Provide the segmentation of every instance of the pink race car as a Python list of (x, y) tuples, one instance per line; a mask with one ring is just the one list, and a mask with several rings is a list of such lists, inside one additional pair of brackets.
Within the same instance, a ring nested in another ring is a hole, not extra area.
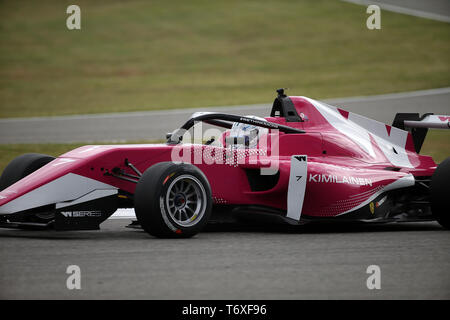
[(14, 159), (5, 169), (0, 179), (0, 222), (3, 227), (52, 227), (58, 230), (80, 230), (95, 229), (119, 208), (134, 208), (138, 222), (146, 232), (158, 237), (192, 237), (206, 225), (212, 212), (220, 211), (234, 217), (262, 217), (292, 224), (345, 221), (372, 222), (390, 222), (436, 220), (448, 230), (450, 223), (450, 213), (447, 200), (450, 188), (450, 157), (437, 166), (431, 157), (418, 154), (429, 128), (449, 128), (449, 116), (426, 114), (397, 114), (391, 126), (306, 97), (286, 96), (283, 89), (279, 89), (269, 117), (242, 116), (217, 113), (196, 113), (180, 128), (168, 135), (166, 144), (124, 145), (91, 145), (78, 148), (56, 158), (38, 154), (25, 154)]

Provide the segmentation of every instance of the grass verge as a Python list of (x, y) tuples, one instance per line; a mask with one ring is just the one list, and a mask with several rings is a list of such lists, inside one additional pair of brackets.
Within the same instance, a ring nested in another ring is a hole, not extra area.
[(288, 0), (236, 0), (222, 1), (184, 0), (162, 1), (119, 0), (77, 1), (81, 9), (81, 30), (69, 31), (66, 27), (66, 8), (72, 1), (52, 0), (2, 0), (0, 4), (0, 118), (13, 117), (78, 114), (258, 103), (272, 100), (275, 88), (288, 86), (290, 95), (305, 95), (320, 99), (345, 96), (364, 95), (450, 86), (450, 24), (390, 12), (382, 11), (382, 30), (368, 30), (366, 26), (366, 7), (333, 0), (298, 1)]

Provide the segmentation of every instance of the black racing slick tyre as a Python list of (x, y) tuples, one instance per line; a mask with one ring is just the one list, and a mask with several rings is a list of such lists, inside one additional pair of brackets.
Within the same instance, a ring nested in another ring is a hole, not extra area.
[(139, 223), (146, 232), (156, 237), (163, 238), (186, 238), (191, 237), (201, 231), (208, 221), (211, 213), (212, 203), (211, 188), (205, 175), (196, 167), (190, 164), (177, 164), (170, 162), (162, 162), (152, 166), (145, 171), (137, 184), (134, 196), (135, 213)]
[(446, 229), (450, 229), (450, 207), (449, 203), (450, 189), (450, 157), (439, 164), (437, 168), (433, 174), (431, 181), (431, 207), (432, 213), (438, 222)]
[(34, 153), (27, 153), (29, 154), (24, 154), (15, 158), (7, 165), (2, 174), (0, 178), (0, 191), (1, 191), (30, 174), (47, 164), (55, 159), (54, 157), (46, 155)]

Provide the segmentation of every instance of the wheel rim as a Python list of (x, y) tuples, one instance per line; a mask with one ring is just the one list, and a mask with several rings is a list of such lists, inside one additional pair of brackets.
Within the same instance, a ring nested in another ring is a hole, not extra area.
[(175, 178), (170, 184), (167, 190), (166, 197), (166, 204), (171, 218), (178, 224), (184, 227), (190, 227), (198, 223), (203, 216), (206, 210), (206, 192), (201, 182), (193, 176), (189, 175), (182, 175)]

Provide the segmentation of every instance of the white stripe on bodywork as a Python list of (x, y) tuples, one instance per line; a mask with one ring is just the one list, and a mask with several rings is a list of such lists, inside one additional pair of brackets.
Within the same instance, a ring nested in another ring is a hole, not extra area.
[(287, 217), (299, 221), (300, 219), (304, 200), (307, 178), (307, 155), (292, 155), (291, 160), (289, 182), (288, 188), (287, 203), (288, 210), (287, 211)]
[(78, 204), (85, 202), (90, 201), (109, 196), (114, 195), (118, 193), (118, 189), (109, 189), (105, 190), (101, 189), (97, 189), (79, 198), (72, 201), (61, 202), (56, 204), (56, 209), (62, 208)]
[(311, 103), (327, 121), (331, 125), (337, 130), (352, 140), (373, 158), (375, 158), (375, 154), (370, 137), (372, 136), (383, 153), (390, 162), (395, 166), (413, 168), (405, 149), (408, 136), (408, 132), (391, 126), (389, 135), (384, 123), (350, 112), (349, 111), (347, 120), (338, 110), (338, 108), (306, 97), (302, 97)]
[(302, 97), (311, 103), (327, 121), (331, 125), (337, 130), (348, 137), (371, 156), (375, 158), (375, 153), (370, 139), (369, 132), (365, 130), (355, 123), (346, 119), (338, 110), (338, 108), (315, 100), (306, 97)]
[(378, 191), (376, 192), (366, 200), (357, 206), (351, 209), (341, 213), (338, 216), (357, 210), (363, 207), (371, 202), (377, 198), (381, 194), (391, 190), (409, 187), (414, 185), (415, 184), (415, 180), (413, 174), (409, 174), (387, 185)]
[(372, 134), (372, 136), (383, 153), (390, 162), (395, 166), (412, 168), (413, 167), (409, 159), (405, 149), (408, 135), (408, 132), (392, 126), (388, 135), (385, 124), (359, 115), (353, 113), (349, 113), (349, 121), (356, 123)]
[(72, 201), (77, 199), (98, 189), (107, 190), (113, 190), (117, 191), (117, 188), (90, 178), (72, 173), (69, 173), (29, 192), (11, 201), (0, 207), (0, 214), (10, 214), (46, 205), (67, 201)]

